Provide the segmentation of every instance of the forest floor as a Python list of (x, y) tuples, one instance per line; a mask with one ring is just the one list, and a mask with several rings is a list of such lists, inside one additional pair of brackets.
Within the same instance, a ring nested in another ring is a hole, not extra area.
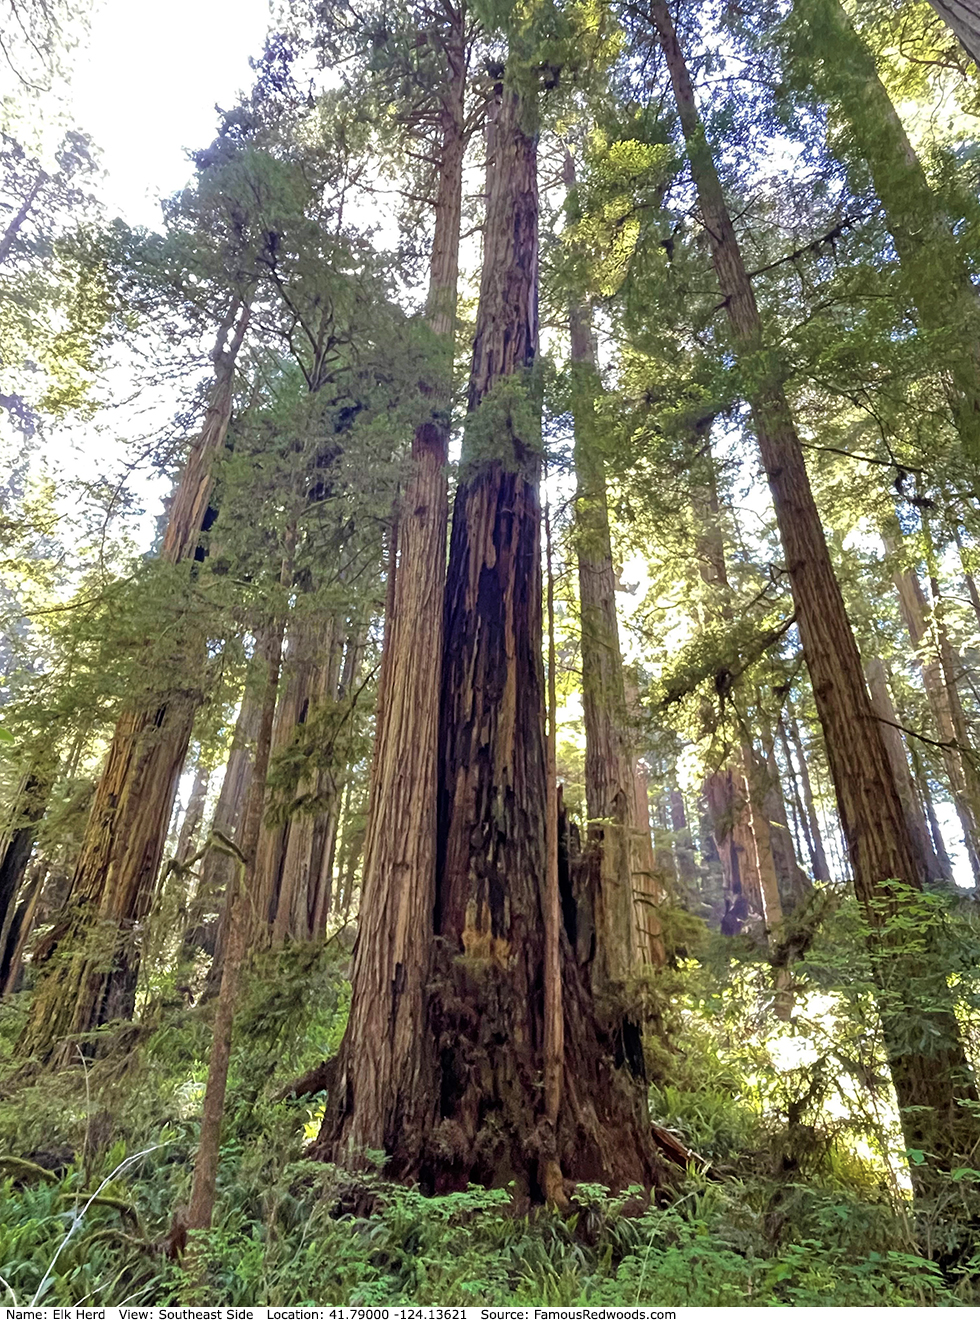
[(216, 1226), (200, 1239), (193, 1278), (169, 1253), (175, 1214), (188, 1197), (208, 1048), (207, 1009), (190, 1008), (172, 985), (149, 987), (142, 1025), (118, 1030), (94, 1060), (53, 1076), (17, 1074), (10, 1054), (31, 993), (27, 989), (0, 1012), (0, 1241), (0, 1286), (16, 1304), (435, 1305), (958, 1305), (980, 1299), (980, 1252), (949, 1251), (964, 1240), (964, 1210), (980, 1179), (973, 1169), (954, 1172), (945, 1206), (912, 1220), (904, 1165), (895, 1158), (895, 1124), (863, 1002), (851, 976), (846, 1014), (832, 986), (833, 951), (848, 938), (846, 909), (810, 959), (792, 1024), (774, 1021), (768, 967), (753, 948), (706, 937), (686, 921), (683, 960), (638, 991), (660, 1028), (648, 1045), (652, 1114), (703, 1158), (662, 1206), (638, 1191), (579, 1185), (572, 1216), (516, 1206), (508, 1189), (477, 1189), (433, 1198), (386, 1181), (379, 1169), (354, 1174), (304, 1159), (304, 1145), (316, 1133), (322, 1101), (277, 1101), (282, 1085), (336, 1050), (347, 1016), (346, 952), (336, 944), (321, 953), (295, 948), (255, 966), (239, 1019), (222, 1150)]

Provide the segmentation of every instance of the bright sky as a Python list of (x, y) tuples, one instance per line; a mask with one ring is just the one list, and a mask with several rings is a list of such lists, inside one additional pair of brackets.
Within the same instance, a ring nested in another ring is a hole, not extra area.
[(88, 54), (78, 55), (72, 90), (76, 121), (98, 144), (107, 176), (104, 191), (107, 203), (131, 223), (157, 226), (160, 217), (158, 199), (182, 187), (192, 171), (184, 152), (206, 146), (214, 136), (216, 102), (226, 107), (253, 78), (247, 60), (260, 54), (270, 19), (269, 0), (168, 0), (163, 6), (132, 0), (97, 0)]
[[(97, 187), (110, 215), (118, 214), (131, 224), (160, 228), (160, 200), (186, 185), (194, 171), (185, 153), (211, 143), (217, 122), (215, 103), (228, 107), (253, 80), (248, 58), (260, 55), (270, 23), (270, 0), (172, 0), (158, 7), (135, 0), (95, 0), (88, 42), (75, 53), (65, 109), (73, 123), (93, 137), (105, 175)], [(173, 392), (140, 390), (132, 362), (125, 355), (108, 369), (112, 396), (133, 402), (111, 410), (91, 421), (79, 420), (62, 431), (55, 450), (59, 468), (69, 475), (92, 475), (96, 469), (111, 475), (113, 482), (131, 456), (132, 440), (166, 425), (176, 407)], [(128, 485), (136, 488), (146, 513), (129, 515), (130, 532), (141, 546), (149, 545), (167, 483), (148, 474), (136, 474)]]

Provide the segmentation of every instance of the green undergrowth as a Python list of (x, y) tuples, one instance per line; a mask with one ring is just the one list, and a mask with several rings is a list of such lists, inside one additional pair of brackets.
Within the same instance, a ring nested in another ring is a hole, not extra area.
[[(93, 1060), (53, 1076), (15, 1075), (10, 1052), (29, 991), (0, 1011), (0, 1062), (9, 1077), (0, 1092), (0, 1284), (8, 1304), (337, 1304), (740, 1305), (929, 1306), (976, 1303), (980, 1255), (922, 1253), (923, 1225), (913, 1224), (876, 1040), (857, 991), (838, 1015), (833, 948), (854, 918), (846, 911), (799, 967), (794, 1022), (780, 1025), (772, 1015), (771, 970), (756, 950), (689, 932), (659, 986), (642, 990), (657, 1039), (650, 1044), (652, 1114), (698, 1155), (671, 1195), (650, 1203), (639, 1189), (613, 1194), (599, 1186), (579, 1186), (571, 1216), (519, 1206), (508, 1189), (468, 1191), (431, 1198), (387, 1181), (379, 1168), (353, 1173), (304, 1159), (305, 1143), (316, 1131), (323, 1098), (277, 1101), (281, 1086), (336, 1050), (346, 1020), (348, 951), (340, 940), (319, 954), (299, 949), (266, 958), (253, 971), (236, 1028), (215, 1227), (198, 1241), (204, 1275), (190, 1280), (168, 1253), (173, 1218), (188, 1199), (208, 1046), (207, 1008), (188, 1009), (163, 989), (137, 1033), (107, 1034)], [(949, 1209), (931, 1231), (940, 1249)], [(960, 1172), (957, 1194), (980, 1175)]]
[(902, 1242), (902, 1229), (886, 1209), (840, 1191), (794, 1190), (794, 1233), (774, 1236), (764, 1192), (740, 1182), (724, 1186), (692, 1178), (670, 1205), (625, 1216), (625, 1201), (596, 1186), (578, 1191), (579, 1210), (565, 1219), (543, 1211), (518, 1215), (507, 1190), (481, 1189), (429, 1198), (369, 1173), (354, 1175), (300, 1158), (283, 1166), (272, 1183), (227, 1178), (235, 1155), (227, 1151), (218, 1224), (201, 1239), (207, 1283), (203, 1296), (165, 1252), (172, 1198), (185, 1183), (186, 1153), (166, 1143), (108, 1186), (106, 1201), (91, 1206), (38, 1294), (55, 1252), (86, 1200), (91, 1177), (75, 1166), (53, 1180), (35, 1182), (21, 1170), (3, 1182), (0, 1254), (10, 1302), (56, 1305), (207, 1302), (227, 1305), (382, 1304), (725, 1305), (937, 1305), (964, 1302), (964, 1291)]
[(669, 1207), (624, 1216), (625, 1199), (596, 1187), (579, 1192), (580, 1210), (565, 1219), (546, 1213), (516, 1215), (507, 1190), (476, 1190), (434, 1198), (368, 1179), (356, 1182), (331, 1169), (299, 1163), (287, 1170), (273, 1192), (261, 1235), (248, 1220), (227, 1219), (208, 1245), (217, 1298), (238, 1302), (296, 1303), (335, 1300), (353, 1304), (416, 1303), (573, 1305), (659, 1303), (681, 1305), (760, 1304), (939, 1304), (959, 1301), (937, 1267), (899, 1245), (901, 1231), (885, 1218), (867, 1226), (855, 1249), (852, 1221), (860, 1200), (815, 1197), (808, 1210), (815, 1233), (773, 1248), (763, 1212), (743, 1188), (725, 1190), (694, 1182)]

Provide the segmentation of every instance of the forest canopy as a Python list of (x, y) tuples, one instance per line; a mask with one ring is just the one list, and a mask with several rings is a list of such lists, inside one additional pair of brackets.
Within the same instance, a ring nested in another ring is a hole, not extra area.
[(973, 0), (524, 0), (276, 0), (243, 90), (221, 107), (152, 225), (115, 214), (96, 143), (72, 112), (71, 79), (92, 50), (86, 12), (56, 0), (2, 0), (0, 174), (0, 1282), (15, 1304), (977, 1305), (980, 1292), (980, 22)]

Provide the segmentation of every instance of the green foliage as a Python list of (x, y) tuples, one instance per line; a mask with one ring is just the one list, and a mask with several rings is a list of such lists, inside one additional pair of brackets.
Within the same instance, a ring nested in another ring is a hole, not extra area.
[[(0, 1158), (5, 1197), (0, 1214), (1, 1270), (22, 1304), (33, 1296), (78, 1208), (129, 1155), (153, 1149), (107, 1184), (59, 1256), (43, 1299), (49, 1303), (204, 1303), (229, 1305), (400, 1304), (604, 1306), (936, 1306), (974, 1302), (975, 1268), (961, 1253), (944, 1267), (915, 1248), (905, 1193), (888, 1176), (895, 1139), (874, 1025), (871, 979), (859, 973), (865, 932), (853, 905), (834, 911), (807, 959), (793, 970), (798, 1004), (792, 1025), (781, 1025), (771, 1017), (767, 967), (756, 950), (705, 936), (704, 927), (681, 913), (667, 928), (675, 966), (662, 987), (634, 988), (652, 1019), (661, 1016), (663, 1042), (651, 1104), (652, 1116), (684, 1139), (702, 1163), (662, 1205), (650, 1204), (641, 1188), (612, 1194), (601, 1185), (579, 1185), (568, 1217), (517, 1203), (509, 1189), (476, 1189), (433, 1197), (389, 1182), (378, 1169), (346, 1170), (304, 1158), (303, 1138), (317, 1132), (318, 1100), (276, 1101), (282, 1083), (336, 1050), (347, 1017), (346, 946), (336, 939), (320, 952), (300, 946), (264, 956), (252, 967), (237, 1029), (219, 1172), (219, 1203), (214, 1229), (198, 1237), (205, 1287), (163, 1253), (173, 1212), (186, 1198), (208, 1047), (206, 1012), (159, 1011), (157, 1026), (122, 1072), (109, 1061), (7, 1089), (0, 1116), (6, 1147)], [(945, 956), (966, 971), (972, 953), (972, 925), (929, 896), (923, 904), (950, 944)], [(17, 1003), (0, 1012), (0, 1042), (16, 1034)], [(973, 1185), (980, 1177), (966, 1165), (950, 1176), (951, 1189)], [(948, 1217), (930, 1223), (934, 1244), (949, 1236)]]
[[(300, 666), (346, 638), (352, 674), (303, 714), (274, 759), (267, 826), (343, 803), (334, 867), (336, 910), (351, 913), (364, 834), (385, 553), (413, 432), (446, 365), (411, 306), (428, 242), (428, 200), (447, 112), (448, 44), (470, 67), (463, 135), (477, 141), (489, 89), (501, 77), (519, 90), (541, 143), (543, 324), (566, 328), (570, 302), (593, 312), (601, 366), (499, 382), (464, 424), (462, 478), (493, 462), (535, 478), (542, 454), (539, 398), (550, 406), (549, 470), (567, 484), (566, 413), (589, 413), (591, 471), (580, 470), (578, 515), (610, 514), (616, 560), (634, 582), (631, 629), (645, 716), (634, 724), (654, 785), (658, 859), (680, 861), (683, 832), (668, 828), (668, 792), (682, 786), (693, 810), (707, 774), (753, 740), (784, 777), (788, 803), (801, 770), (775, 741), (780, 718), (793, 717), (823, 823), (794, 821), (836, 834), (828, 768), (792, 622), (787, 569), (751, 449), (745, 397), (778, 378), (790, 394), (839, 577), (864, 651), (888, 660), (901, 721), (933, 738), (915, 749), (924, 782), (944, 807), (946, 763), (875, 535), (898, 506), (910, 549), (901, 569), (927, 568), (938, 596), (922, 658), (945, 626), (959, 654), (967, 734), (977, 733), (976, 631), (951, 548), (975, 571), (980, 532), (975, 482), (955, 444), (947, 376), (951, 349), (970, 340), (976, 312), (923, 325), (915, 310), (955, 264), (968, 285), (979, 270), (975, 78), (920, 0), (863, 4), (855, 37), (828, 2), (682, 12), (712, 144), (768, 331), (767, 349), (737, 364), (645, 16), (584, 0), (479, 0), (462, 31), (450, 10), (293, 3), (290, 34), (269, 39), (251, 91), (226, 113), (189, 186), (167, 204), (162, 235), (90, 223), (90, 145), (69, 133), (54, 166), (4, 137), (3, 226), (38, 186), (0, 274), (2, 401), (23, 427), (86, 411), (111, 337), (141, 348), (151, 326), (166, 350), (160, 371), (202, 370), (219, 328), (245, 303), (251, 315), (200, 561), (178, 567), (143, 558), (107, 521), (140, 502), (101, 476), (87, 484), (83, 515), (50, 469), (13, 457), (3, 495), (4, 715), (0, 784), (12, 802), (25, 770), (62, 761), (37, 843), (51, 879), (42, 936), (70, 876), (106, 734), (123, 704), (178, 690), (203, 700), (195, 738), (207, 766), (226, 746), (258, 629), (288, 614), (285, 689)], [(974, 1059), (980, 1051), (977, 918), (951, 900), (895, 889), (873, 930), (850, 898), (781, 928), (772, 952), (750, 937), (724, 939), (679, 907), (662, 907), (667, 968), (628, 985), (631, 1007), (645, 1026), (652, 1115), (696, 1154), (682, 1186), (655, 1206), (643, 1191), (580, 1185), (567, 1218), (520, 1204), (506, 1188), (427, 1196), (371, 1170), (354, 1173), (305, 1159), (325, 1099), (278, 1100), (283, 1084), (336, 1052), (348, 1019), (347, 925), (321, 950), (294, 947), (255, 959), (238, 1012), (214, 1228), (197, 1242), (208, 1303), (896, 1306), (976, 1303), (979, 1262), (966, 1251), (980, 1178), (969, 1154), (910, 1215), (908, 1175), (931, 1165), (929, 1145), (903, 1139), (881, 1040), (926, 1057), (942, 1049), (936, 1012), (952, 1006)], [(153, 915), (164, 936), (145, 942), (140, 1023), (99, 1029), (97, 1058), (52, 1078), (17, 1076), (13, 1053), (31, 986), (1, 1006), (0, 1272), (21, 1305), (43, 1285), (42, 1303), (201, 1303), (200, 1282), (162, 1252), (174, 1212), (187, 1198), (210, 1043), (210, 1006), (192, 1004), (172, 959), (187, 895), (177, 885)], [(561, 695), (573, 711), (559, 734), (559, 763), (569, 809), (585, 818), (575, 595), (568, 572), (559, 586)], [(878, 70), (924, 162), (915, 196), (867, 151), (897, 124), (887, 103), (860, 104)], [(176, 428), (150, 446), (159, 472), (180, 470), (208, 395), (205, 382)], [(719, 868), (702, 825), (700, 857), (677, 897), (715, 920)], [(905, 222), (934, 241), (912, 283), (873, 185)], [(401, 197), (399, 250), (381, 252), (372, 225), (387, 185)], [(775, 1021), (771, 955), (791, 951), (792, 1021)], [(568, 143), (576, 159), (576, 188), (550, 187)], [(292, 63), (327, 76), (299, 88)], [(466, 199), (464, 228), (479, 225), (478, 199)]]
[(92, 141), (76, 130), (68, 130), (55, 152), (53, 161), (36, 159), (17, 139), (0, 130), (0, 214), (3, 218), (3, 256), (0, 260), (0, 405), (26, 436), (32, 435), (43, 416), (57, 417), (73, 411), (91, 410), (90, 392), (115, 310), (98, 246), (88, 229), (98, 209), (91, 191), (97, 169)]
[(537, 372), (532, 380), (518, 374), (500, 377), (481, 400), (477, 408), (467, 415), (460, 470), (464, 477), (492, 464), (509, 471), (532, 474), (537, 466), (541, 448), (540, 391)]

